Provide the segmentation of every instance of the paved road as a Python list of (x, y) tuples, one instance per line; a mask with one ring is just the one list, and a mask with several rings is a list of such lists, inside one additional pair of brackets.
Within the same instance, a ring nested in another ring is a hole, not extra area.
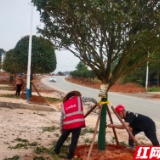
[[(150, 117), (155, 121), (156, 121), (157, 127), (160, 128), (160, 103), (155, 102), (139, 98), (133, 97), (128, 96), (117, 93), (109, 92), (108, 96), (108, 100), (115, 106), (119, 104), (123, 104), (126, 108), (127, 110), (139, 113), (146, 115)], [(68, 92), (72, 90), (77, 90), (81, 92), (83, 96), (88, 97), (92, 97), (96, 99), (96, 100), (100, 100), (100, 99), (97, 95), (99, 94), (99, 90), (85, 87), (71, 83), (65, 81), (63, 76), (57, 76), (57, 81), (56, 83), (52, 82), (49, 82), (49, 77), (43, 79), (44, 82), (49, 86), (56, 89), (67, 93)]]

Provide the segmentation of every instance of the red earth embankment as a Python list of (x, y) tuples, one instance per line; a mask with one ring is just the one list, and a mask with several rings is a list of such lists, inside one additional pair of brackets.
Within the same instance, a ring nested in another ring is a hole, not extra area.
[[(133, 83), (128, 83), (126, 84), (115, 84), (108, 90), (111, 92), (119, 92), (130, 93), (145, 92), (145, 89)], [(71, 77), (67, 77), (66, 80), (72, 82), (72, 83), (81, 84), (79, 85), (87, 86), (93, 88), (100, 89), (100, 87), (101, 83), (95, 82), (97, 83), (92, 83), (81, 78), (77, 78), (75, 79)]]

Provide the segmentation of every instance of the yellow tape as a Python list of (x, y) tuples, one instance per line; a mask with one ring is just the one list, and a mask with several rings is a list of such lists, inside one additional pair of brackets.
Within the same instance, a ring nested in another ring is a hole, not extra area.
[(98, 103), (103, 104), (110, 104), (110, 101), (106, 101), (106, 102), (99, 101)]

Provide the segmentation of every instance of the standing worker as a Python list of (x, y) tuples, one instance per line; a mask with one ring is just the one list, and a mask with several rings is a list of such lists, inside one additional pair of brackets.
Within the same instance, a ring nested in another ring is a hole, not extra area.
[(57, 142), (57, 143), (54, 150), (55, 154), (59, 154), (60, 152), (60, 150), (63, 144), (69, 135), (71, 133), (72, 133), (71, 144), (69, 148), (69, 152), (67, 156), (67, 159), (72, 159), (74, 155), (74, 152), (76, 148), (79, 137), (81, 130), (81, 128), (85, 127), (85, 121), (83, 111), (83, 107), (82, 103), (84, 103), (88, 101), (97, 104), (97, 102), (95, 99), (91, 98), (82, 98), (81, 100), (81, 93), (77, 91), (70, 91), (63, 99), (62, 109), (61, 120), (61, 130), (60, 128), (61, 135)]
[(24, 82), (23, 81), (23, 76), (22, 78), (23, 74), (21, 73), (20, 72), (16, 79), (16, 88), (17, 86), (16, 91), (15, 95), (21, 96), (20, 95), (21, 87), (22, 87)]
[[(159, 143), (157, 139), (156, 133), (156, 129), (155, 122), (150, 118), (146, 116), (140, 114), (127, 111), (126, 111), (124, 106), (122, 105), (118, 105), (115, 109), (116, 111), (123, 120), (124, 118), (125, 124), (128, 128), (129, 126), (129, 128), (133, 135), (134, 136), (139, 133), (142, 132), (144, 132), (147, 138), (151, 141), (154, 146), (159, 146)], [(119, 129), (125, 129), (123, 125), (108, 124), (108, 127), (113, 127)], [(134, 142), (132, 138), (130, 136), (129, 139), (129, 146), (132, 148), (134, 146)]]

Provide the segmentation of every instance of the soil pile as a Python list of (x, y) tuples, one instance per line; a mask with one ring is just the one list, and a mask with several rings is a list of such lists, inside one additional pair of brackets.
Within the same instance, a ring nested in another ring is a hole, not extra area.
[[(30, 103), (31, 102), (40, 103), (46, 103), (46, 102), (42, 97), (34, 95), (31, 95), (33, 96), (29, 98)], [(26, 94), (23, 94), (22, 93), (21, 98), (26, 99)]]
[(153, 98), (160, 98), (160, 94), (155, 94), (149, 97)]
[[(106, 145), (106, 150), (101, 152), (98, 152), (97, 145), (94, 145), (93, 148), (90, 158), (90, 160), (133, 160), (134, 155), (134, 151), (129, 149), (125, 149), (127, 148), (125, 146), (117, 145)], [(87, 160), (88, 153), (89, 149), (90, 146), (81, 145), (76, 148), (75, 155), (76, 156), (79, 158), (81, 158), (83, 160)]]

